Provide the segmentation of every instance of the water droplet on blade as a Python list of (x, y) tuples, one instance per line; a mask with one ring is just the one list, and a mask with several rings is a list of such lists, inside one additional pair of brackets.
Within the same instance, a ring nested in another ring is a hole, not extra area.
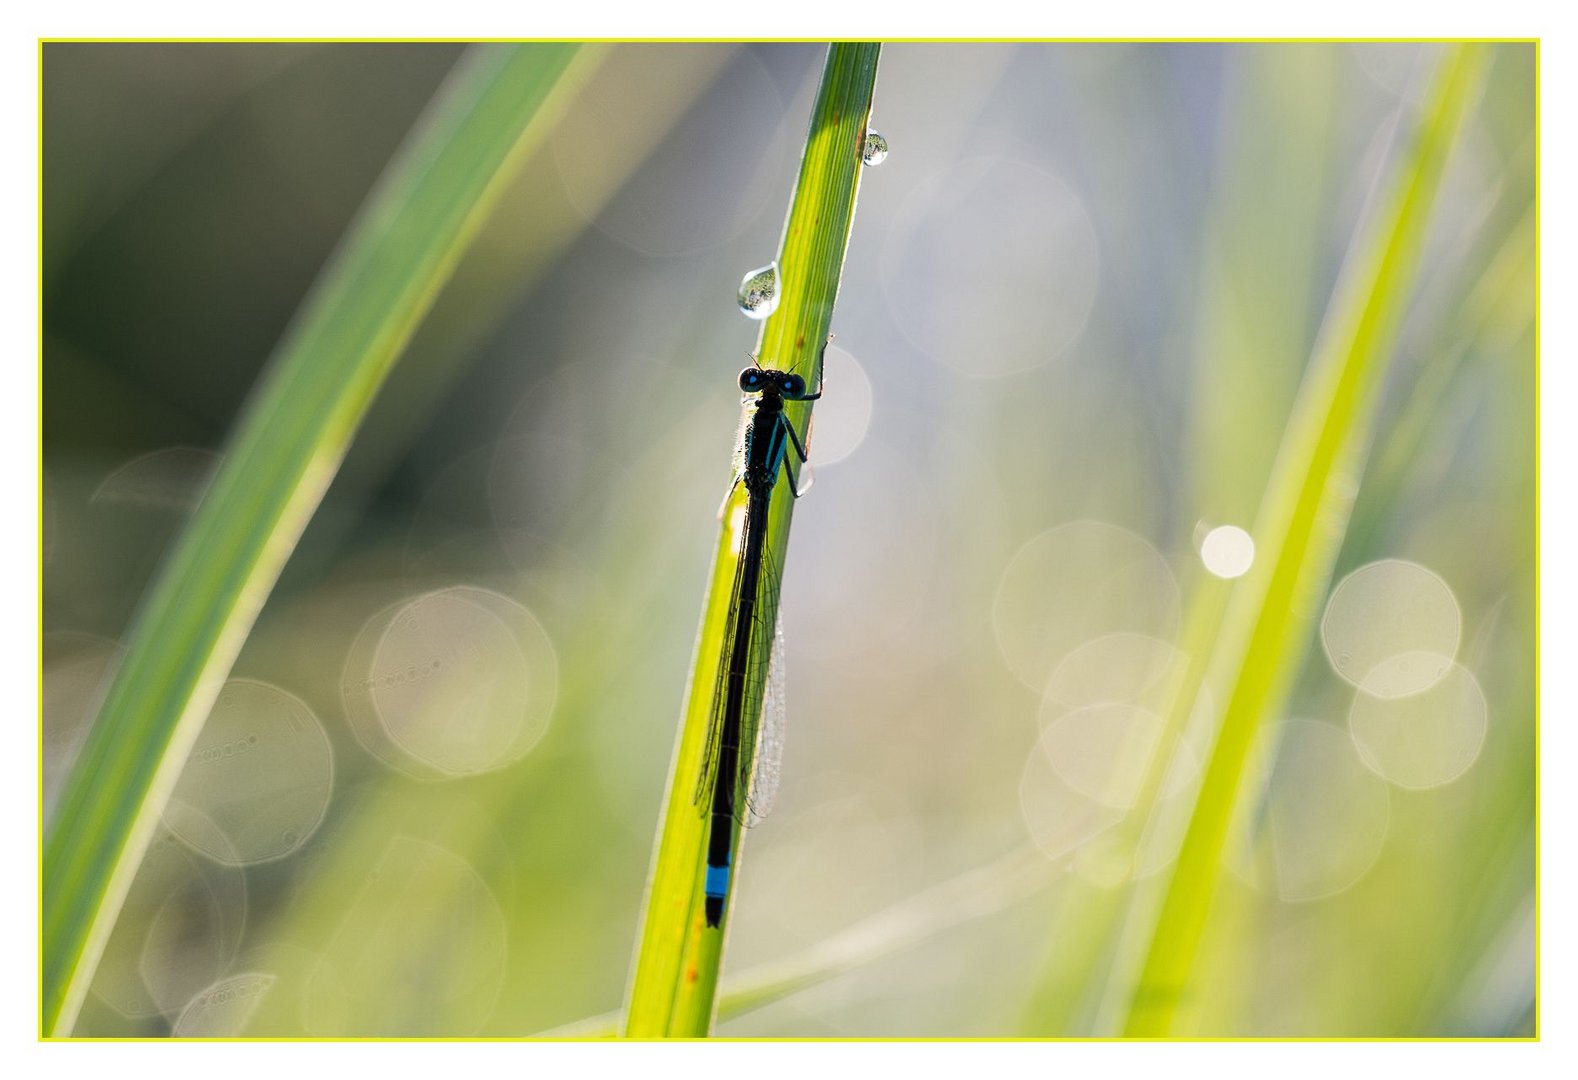
[(862, 159), (864, 165), (873, 167), (881, 164), (887, 158), (889, 151), (889, 144), (883, 135), (875, 129), (868, 129), (862, 150)]
[(774, 261), (767, 265), (748, 272), (742, 280), (739, 288), (738, 301), (740, 309), (747, 317), (758, 320), (767, 318), (776, 310), (779, 300), (779, 280), (778, 264)]

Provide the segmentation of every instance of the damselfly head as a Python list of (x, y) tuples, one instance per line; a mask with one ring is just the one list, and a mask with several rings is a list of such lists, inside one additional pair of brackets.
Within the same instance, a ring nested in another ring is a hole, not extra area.
[(791, 400), (798, 400), (804, 397), (806, 390), (805, 381), (800, 375), (771, 369), (747, 368), (741, 371), (738, 381), (741, 391), (748, 393), (772, 393), (780, 397)]

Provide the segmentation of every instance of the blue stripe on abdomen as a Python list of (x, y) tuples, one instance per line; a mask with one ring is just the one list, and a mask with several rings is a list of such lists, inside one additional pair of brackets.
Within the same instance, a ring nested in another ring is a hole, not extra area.
[(711, 897), (722, 897), (727, 894), (730, 872), (730, 866), (715, 867), (709, 866), (706, 872), (704, 883), (704, 895)]

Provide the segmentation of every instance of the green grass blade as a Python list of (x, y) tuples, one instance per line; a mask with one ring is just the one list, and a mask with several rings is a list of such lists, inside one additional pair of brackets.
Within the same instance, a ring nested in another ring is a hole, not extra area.
[(1253, 740), (1261, 720), (1279, 710), (1300, 657), (1307, 624), (1299, 614), (1301, 604), (1328, 576), (1348, 520), (1352, 494), (1339, 488), (1368, 443), (1376, 395), (1413, 288), (1431, 211), (1448, 155), (1484, 72), (1485, 50), (1461, 45), (1447, 55), (1432, 103), (1367, 235), (1353, 248), (1272, 472), (1255, 531), (1258, 553), (1256, 568), (1241, 581), (1230, 603), (1211, 668), (1226, 673), (1230, 689), (1216, 744), (1159, 914), (1124, 1028), (1129, 1036), (1160, 1036), (1172, 1033), (1216, 888), (1229, 828)]
[[(625, 1034), (633, 1037), (706, 1036), (712, 1023), (724, 934), (704, 931), (700, 888), (705, 850), (705, 822), (692, 805), (692, 787), (701, 771), (711, 699), (724, 636), (737, 555), (727, 524), (744, 497), (738, 490), (727, 506), (703, 616), (652, 869), (626, 1010)], [(875, 84), (879, 47), (876, 43), (835, 43), (829, 49), (778, 257), (780, 304), (762, 327), (756, 352), (765, 366), (803, 372), (814, 386), (815, 368), (828, 333), (852, 223), (862, 159), (861, 152)], [(783, 566), (794, 499), (776, 497), (770, 505), (769, 546), (775, 565)], [(787, 412), (798, 430), (806, 431), (812, 403), (790, 403)]]
[(563, 103), (567, 72), (587, 69), (574, 44), (479, 46), (466, 57), (429, 107), (367, 201), (280, 345), (240, 423), (208, 492), (142, 605), (122, 663), (58, 808), (43, 854), (41, 1024), (49, 1036), (69, 1033), (130, 882), (214, 697), (297, 539), (314, 511), (382, 381), (443, 286), (514, 168), (543, 137)]

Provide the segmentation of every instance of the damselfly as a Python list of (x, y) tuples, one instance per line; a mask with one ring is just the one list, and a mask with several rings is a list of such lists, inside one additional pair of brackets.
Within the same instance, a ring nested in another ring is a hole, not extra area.
[[(822, 386), (810, 394), (801, 375), (759, 366), (742, 370), (737, 383), (749, 398), (737, 441), (734, 485), (743, 485), (746, 495), (741, 544), (710, 717), (703, 769), (694, 796), (698, 809), (710, 818), (704, 898), (706, 924), (719, 928), (729, 892), (736, 825), (751, 826), (767, 814), (776, 789), (783, 720), (782, 637), (777, 618), (777, 576), (766, 545), (770, 500), (782, 470), (795, 497), (801, 493), (800, 472), (788, 458), (791, 446), (803, 466), (807, 450), (784, 409), (786, 401), (813, 401), (821, 396)], [(762, 654), (770, 656), (766, 679), (758, 668)], [(765, 634), (773, 634), (771, 649), (765, 647)]]

